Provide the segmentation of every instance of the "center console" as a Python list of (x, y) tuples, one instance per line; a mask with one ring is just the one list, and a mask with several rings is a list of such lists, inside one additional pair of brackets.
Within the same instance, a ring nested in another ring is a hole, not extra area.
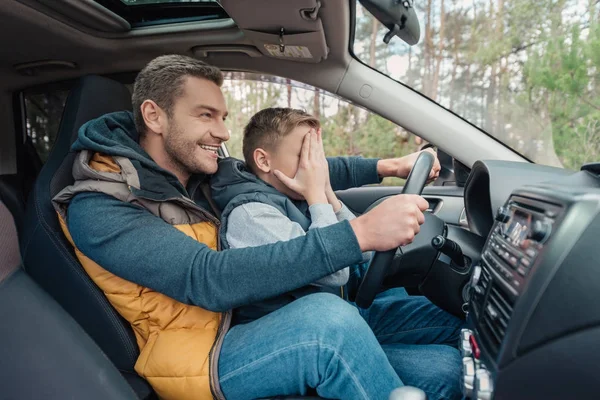
[(497, 212), (496, 219), (483, 250), (481, 262), (474, 267), (470, 285), (470, 298), (466, 329), (461, 332), (461, 350), (463, 358), (464, 395), (473, 399), (547, 399), (588, 398), (600, 396), (600, 385), (594, 377), (600, 362), (600, 261), (596, 256), (600, 254), (600, 192), (539, 185), (515, 192)]

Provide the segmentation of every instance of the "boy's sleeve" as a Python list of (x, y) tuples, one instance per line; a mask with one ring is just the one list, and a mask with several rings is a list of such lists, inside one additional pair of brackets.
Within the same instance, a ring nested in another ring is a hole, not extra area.
[(192, 304), (214, 311), (224, 311), (280, 295), (313, 282), (361, 260), (360, 247), (349, 223), (344, 221), (322, 229), (313, 230), (304, 236), (287, 241), (263, 246), (226, 250), (217, 252), (200, 243), (144, 209), (101, 193), (83, 193), (74, 197), (68, 209), (67, 224), (74, 242), (81, 252), (107, 270), (122, 278), (155, 290), (186, 304)]
[(382, 180), (377, 173), (377, 163), (379, 159), (373, 158), (351, 157), (328, 157), (327, 159), (329, 166), (330, 180), (333, 190), (343, 190), (355, 187), (359, 187), (364, 185), (381, 183)]
[[(253, 202), (236, 207), (232, 210), (227, 220), (227, 241), (232, 248), (254, 247), (283, 241), (287, 241), (307, 235), (298, 223), (292, 221), (275, 207), (263, 203)], [(328, 204), (316, 204), (309, 207), (313, 221), (308, 230), (325, 227), (338, 223), (332, 206)], [(327, 286), (341, 286), (347, 283), (349, 275), (348, 268), (344, 268), (315, 282)]]
[[(338, 221), (350, 221), (356, 218), (356, 216), (341, 200), (340, 203), (342, 206), (338, 212), (335, 215)], [(363, 262), (369, 262), (373, 256), (373, 252), (369, 251), (367, 252), (363, 252)]]

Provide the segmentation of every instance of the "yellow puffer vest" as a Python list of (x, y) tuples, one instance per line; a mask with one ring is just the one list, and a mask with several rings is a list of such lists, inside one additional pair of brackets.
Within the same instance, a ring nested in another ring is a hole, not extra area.
[(182, 400), (223, 398), (218, 381), (218, 356), (221, 344), (230, 322), (230, 313), (215, 313), (196, 306), (186, 305), (160, 293), (120, 278), (104, 269), (76, 248), (66, 226), (68, 203), (77, 193), (93, 191), (105, 193), (124, 201), (140, 205), (194, 239), (214, 249), (218, 246), (218, 221), (190, 200), (174, 199), (160, 202), (139, 198), (131, 193), (131, 186), (139, 188), (139, 180), (131, 162), (127, 158), (110, 156), (82, 151), (78, 156), (73, 168), (73, 174), (76, 182), (62, 191), (53, 199), (63, 232), (75, 249), (76, 254), (86, 272), (103, 292), (119, 314), (131, 324), (141, 353), (135, 365), (136, 372), (150, 383), (160, 398)]

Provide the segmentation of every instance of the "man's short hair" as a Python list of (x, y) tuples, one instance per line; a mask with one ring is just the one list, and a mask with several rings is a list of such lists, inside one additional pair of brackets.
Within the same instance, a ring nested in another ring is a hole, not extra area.
[(244, 129), (243, 144), (243, 153), (246, 164), (251, 170), (256, 172), (256, 166), (254, 162), (254, 151), (258, 148), (263, 148), (269, 150), (275, 150), (279, 140), (287, 135), (294, 130), (297, 126), (304, 125), (317, 129), (321, 126), (318, 119), (302, 110), (289, 108), (267, 108), (256, 113), (250, 120)]
[(223, 75), (219, 68), (210, 65), (191, 57), (173, 54), (160, 56), (149, 62), (136, 77), (132, 94), (133, 112), (136, 128), (140, 135), (144, 135), (146, 131), (146, 126), (141, 111), (141, 104), (147, 100), (152, 100), (166, 112), (168, 116), (172, 117), (173, 106), (177, 98), (182, 97), (184, 81), (188, 77), (194, 77), (208, 80), (220, 87), (223, 82)]

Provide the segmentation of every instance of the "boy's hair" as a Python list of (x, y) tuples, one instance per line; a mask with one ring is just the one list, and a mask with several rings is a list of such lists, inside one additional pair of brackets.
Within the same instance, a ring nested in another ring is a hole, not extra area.
[(150, 61), (137, 76), (135, 80), (132, 98), (134, 120), (138, 132), (142, 137), (146, 131), (146, 126), (141, 111), (141, 105), (146, 100), (152, 100), (171, 117), (175, 101), (183, 95), (183, 85), (186, 77), (194, 77), (208, 80), (221, 87), (223, 80), (223, 75), (219, 68), (210, 65), (191, 57), (173, 54), (160, 56)]
[(299, 125), (305, 125), (317, 129), (321, 126), (318, 119), (302, 110), (289, 108), (267, 108), (256, 113), (250, 120), (244, 129), (243, 146), (243, 153), (246, 164), (252, 171), (256, 172), (256, 167), (253, 154), (257, 148), (264, 148), (270, 150), (274, 150), (278, 144), (279, 140), (287, 135)]

